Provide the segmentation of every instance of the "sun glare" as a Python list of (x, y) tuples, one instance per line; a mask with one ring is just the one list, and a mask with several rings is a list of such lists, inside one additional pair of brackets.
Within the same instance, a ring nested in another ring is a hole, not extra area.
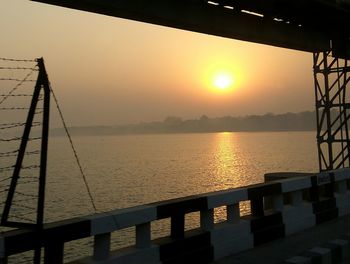
[[(214, 60), (203, 67), (202, 73), (198, 77), (200, 78), (204, 88), (208, 91), (210, 95), (223, 97), (231, 96), (236, 93), (241, 89), (242, 81), (242, 72), (239, 64), (232, 64), (231, 62), (227, 62), (223, 59)], [(216, 96), (212, 98), (217, 98)]]
[(227, 74), (218, 74), (218, 75), (214, 77), (214, 84), (216, 88), (221, 90), (225, 90), (231, 87), (233, 83), (233, 81), (232, 76), (231, 76)]
[(221, 73), (216, 75), (215, 75), (213, 79), (213, 83), (216, 89), (221, 90), (227, 90), (231, 88), (232, 88), (233, 84), (233, 80), (234, 82), (232, 75), (231, 75), (227, 73)]

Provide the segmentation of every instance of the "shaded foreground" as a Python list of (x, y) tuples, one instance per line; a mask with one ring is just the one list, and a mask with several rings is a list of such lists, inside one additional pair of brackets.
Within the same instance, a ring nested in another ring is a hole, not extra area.
[[(94, 236), (93, 256), (87, 256), (72, 263), (208, 263), (252, 249), (258, 250), (245, 253), (253, 256), (251, 262), (244, 263), (263, 263), (261, 259), (257, 262), (257, 257), (266, 259), (270, 264), (295, 254), (311, 245), (319, 244), (321, 238), (317, 230), (326, 229), (325, 234), (340, 235), (335, 233), (332, 226), (326, 227), (324, 223), (342, 216), (350, 216), (350, 191), (348, 185), (350, 178), (350, 169), (341, 169), (333, 171), (315, 174), (283, 173), (265, 176), (273, 181), (241, 188), (231, 189), (153, 203), (47, 224), (41, 233), (24, 230), (6, 232), (0, 235), (0, 260), (6, 263), (6, 257), (34, 249), (40, 245), (45, 250), (45, 264), (63, 263), (63, 258), (66, 253), (64, 246), (66, 242)], [(130, 247), (115, 250), (111, 250), (111, 234), (116, 231), (133, 227), (136, 242)], [(303, 245), (296, 240), (287, 240), (285, 247), (264, 251), (271, 241), (277, 241), (316, 226), (315, 236), (310, 235)], [(151, 223), (161, 219), (170, 219), (170, 233), (161, 238), (152, 237)], [(185, 228), (185, 216), (195, 212), (200, 214), (196, 228), (189, 230)], [(214, 219), (214, 211), (222, 207), (226, 208), (227, 216), (224, 222), (216, 223)], [(240, 206), (249, 201), (251, 214), (242, 216), (240, 212)], [(346, 225), (337, 229), (346, 234), (348, 221), (339, 219)], [(281, 253), (293, 246), (297, 251)], [(242, 255), (246, 262), (250, 260)]]
[[(339, 239), (347, 241), (348, 243), (345, 247), (348, 257), (350, 254), (350, 216), (347, 215), (308, 229), (284, 238), (273, 241), (256, 248), (224, 258), (215, 262), (217, 264), (254, 264), (267, 263), (272, 264), (277, 263), (281, 263), (296, 256), (303, 256), (308, 255), (307, 252), (317, 247), (327, 247), (327, 243)], [(349, 263), (349, 257), (345, 258), (341, 257), (341, 263)]]

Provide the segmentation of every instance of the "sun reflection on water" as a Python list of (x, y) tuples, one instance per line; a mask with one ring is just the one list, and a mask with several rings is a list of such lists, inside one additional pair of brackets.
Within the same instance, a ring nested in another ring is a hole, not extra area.
[[(244, 180), (240, 177), (236, 177), (240, 174), (236, 172), (238, 171), (240, 167), (245, 165), (244, 157), (242, 157), (239, 151), (239, 147), (237, 145), (237, 139), (235, 133), (231, 132), (224, 132), (216, 134), (216, 138), (215, 165), (216, 170), (215, 173), (216, 181), (222, 181), (222, 185), (225, 186), (230, 181), (230, 187), (238, 187), (244, 185)], [(226, 211), (226, 207), (220, 207), (215, 210), (214, 213), (215, 222), (221, 222), (227, 220)], [(249, 214), (250, 210), (250, 205), (248, 201), (240, 202), (240, 209), (241, 215)]]

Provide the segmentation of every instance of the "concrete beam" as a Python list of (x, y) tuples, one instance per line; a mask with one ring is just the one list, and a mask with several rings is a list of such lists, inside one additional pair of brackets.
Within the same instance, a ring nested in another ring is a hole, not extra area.
[(252, 42), (293, 49), (311, 52), (330, 50), (330, 44), (329, 37), (320, 31), (308, 29), (294, 24), (280, 23), (271, 19), (266, 19), (253, 15), (231, 10), (213, 5), (209, 5), (207, 1), (199, 0), (131, 0), (53, 0), (32, 0), (34, 1), (101, 14), (111, 16), (139, 21), (186, 30), (218, 36)]

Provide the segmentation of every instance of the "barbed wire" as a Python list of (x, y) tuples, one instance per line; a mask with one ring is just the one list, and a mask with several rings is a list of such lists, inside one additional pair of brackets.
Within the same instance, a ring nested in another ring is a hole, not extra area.
[(8, 177), (0, 180), (0, 182), (4, 182), (9, 180), (13, 177), (11, 176), (12, 177)]
[(11, 203), (16, 206), (21, 207), (26, 209), (35, 210), (36, 208), (25, 205), (15, 202)]
[(0, 67), (0, 70), (29, 70), (38, 71), (38, 70), (37, 68), (23, 67)]
[(12, 97), (31, 97), (34, 95), (30, 94), (16, 94), (12, 95), (4, 94), (0, 94), (0, 97), (7, 97), (5, 96)]
[(28, 194), (18, 191), (16, 191), (16, 194), (21, 195), (25, 197), (31, 197), (36, 199), (37, 197), (37, 195)]
[(15, 92), (26, 80), (27, 79), (32, 75), (34, 71), (31, 70), (24, 78), (23, 80), (22, 80), (16, 85), (12, 88), (8, 94), (9, 95), (2, 98), (4, 99), (0, 100), (0, 105), (8, 98), (14, 93), (12, 92)]
[(4, 139), (0, 138), (0, 142), (9, 142), (21, 140), (21, 138), (19, 137), (16, 137), (12, 138)]
[[(27, 123), (2, 123), (4, 124), (0, 124), (0, 130), (1, 130), (9, 129), (23, 126)], [(33, 122), (32, 125), (32, 127), (38, 126), (42, 125), (42, 122)]]
[(26, 181), (22, 182), (24, 181), (18, 182), (18, 184), (25, 184), (38, 183), (38, 180), (34, 180), (30, 181)]
[(13, 170), (14, 166), (13, 164), (12, 166), (0, 167), (0, 172), (9, 171)]
[(9, 157), (15, 157), (19, 154), (15, 153), (13, 154), (0, 154), (1, 159), (2, 158)]
[(18, 59), (8, 58), (0, 57), (0, 60), (3, 61), (19, 62), (36, 62), (36, 59)]
[[(40, 165), (30, 164), (28, 161), (29, 165), (25, 166), (21, 165), (21, 170), (25, 170), (21, 175), (18, 182), (21, 186), (19, 190), (15, 189), (16, 200), (12, 203), (14, 207), (10, 217), (31, 223), (35, 221), (33, 202), (38, 200), (38, 194), (34, 194), (33, 189), (25, 186), (33, 186), (39, 182), (39, 178), (32, 176), (37, 174), (29, 170), (33, 170), (40, 169)], [(0, 105), (4, 103), (7, 99), (13, 98), (11, 100), (18, 98), (22, 103), (25, 99), (33, 96), (23, 89), (18, 89), (23, 86), (25, 88), (30, 86), (29, 82), (35, 82), (38, 80), (34, 80), (33, 73), (38, 71), (40, 69), (33, 67), (21, 67), (26, 65), (21, 65), (17, 66), (8, 63), (0, 67), (1, 72), (7, 74), (10, 76), (1, 77), (0, 81), (4, 81), (0, 84), (6, 85), (0, 95)], [(49, 86), (65, 131), (81, 174), (90, 200), (95, 213), (98, 211), (90, 188), (85, 174), (67, 126), (57, 99), (50, 85)], [(8, 123), (0, 124), (0, 130), (22, 127), (27, 124), (23, 122), (18, 122), (16, 123)], [(25, 110), (29, 110), (29, 107), (12, 107), (6, 104), (5, 107), (0, 107), (0, 111)], [(19, 150), (14, 150), (12, 151), (0, 152), (0, 157), (14, 157), (18, 155)], [(0, 58), (0, 61), (19, 62), (34, 62), (37, 60), (21, 60), (4, 58)], [(22, 140), (22, 137), (13, 137), (14, 135), (11, 136), (14, 138), (0, 138), (0, 142), (9, 142)], [(24, 155), (36, 155), (41, 153), (40, 149), (31, 151), (26, 151)], [(35, 108), (35, 114), (42, 114), (44, 111), (40, 104), (38, 108)], [(14, 170), (15, 166), (9, 166), (0, 168), (0, 172), (7, 170)], [(2, 185), (8, 185), (8, 181), (12, 179), (12, 177), (8, 177), (1, 180)], [(9, 186), (4, 186), (0, 192), (1, 193), (9, 192)], [(27, 140), (30, 141), (42, 139), (42, 137), (32, 137)], [(42, 125), (42, 122), (33, 122), (32, 126), (38, 126)], [(43, 96), (39, 95), (38, 101), (43, 100)], [(30, 71), (25, 73), (19, 72), (21, 70)], [(12, 89), (12, 82), (17, 82)], [(30, 210), (33, 213), (22, 213)], [(11, 173), (6, 173), (6, 176)], [(20, 78), (25, 75), (23, 79)], [(8, 94), (4, 94), (8, 91)]]
[[(26, 199), (16, 199), (16, 203), (23, 202), (25, 202), (29, 200), (25, 198)], [(3, 204), (7, 203), (5, 202), (1, 203)], [(31, 200), (35, 200), (33, 199), (28, 199)]]
[(22, 82), (20, 81), (27, 82), (36, 82), (36, 80), (32, 79), (28, 79), (23, 81), (23, 79), (9, 78), (0, 78), (0, 81), (11, 81)]
[(23, 217), (25, 216), (32, 215), (32, 213), (26, 213), (24, 214), (18, 214), (11, 216), (13, 218), (23, 220), (29, 222), (33, 222), (34, 220), (29, 218)]
[[(0, 110), (8, 111), (15, 110), (28, 110), (31, 108), (25, 107), (0, 107)], [(43, 108), (36, 108), (36, 110), (43, 110)]]
[(13, 151), (0, 152), (0, 156), (3, 155), (13, 154), (18, 152), (18, 150), (11, 150)]
[(27, 155), (36, 155), (41, 153), (40, 150), (35, 150), (33, 151), (28, 151), (24, 153)]
[(40, 168), (40, 165), (32, 165), (28, 166), (22, 166), (21, 169), (28, 170), (32, 169), (36, 169)]
[[(4, 139), (0, 138), (0, 142), (7, 142), (18, 141), (22, 139), (21, 137), (16, 137), (12, 138)], [(28, 138), (28, 141), (33, 141), (42, 139), (42, 137), (35, 137), (31, 138)]]
[[(0, 105), (5, 107), (0, 107), (0, 110), (5, 114), (20, 110), (26, 111), (30, 110), (26, 102), (30, 101), (33, 96), (30, 91), (23, 89), (35, 85), (29, 84), (37, 82), (34, 73), (39, 71), (38, 65), (21, 64), (17, 62), (35, 62), (35, 60), (21, 60), (4, 58), (0, 58), (0, 61), (15, 62), (14, 64), (7, 63), (0, 66), (0, 82), (2, 86), (0, 92)], [(34, 170), (40, 169), (40, 165), (32, 164), (33, 161), (20, 166), (21, 172), (18, 183), (20, 187), (14, 191), (16, 198), (12, 203), (12, 206), (10, 218), (27, 222), (34, 223), (36, 218), (34, 215), (35, 209), (35, 203), (38, 199), (38, 194), (35, 194), (32, 187), (39, 183), (39, 178), (30, 176), (37, 174), (37, 171), (31, 172)], [(17, 136), (17, 133), (13, 134), (7, 132), (18, 131), (12, 129), (17, 128), (22, 129), (27, 123), (23, 120), (12, 122), (5, 122), (1, 119), (0, 130), (5, 132), (5, 136), (0, 137), (0, 143), (4, 143), (9, 142), (12, 150), (7, 149), (7, 151), (0, 152), (1, 161), (7, 161), (0, 169), (2, 176), (0, 179), (1, 187), (0, 194), (4, 196), (8, 195), (10, 182), (13, 178), (13, 172), (17, 165), (8, 166), (12, 163), (13, 158), (18, 156), (19, 150), (17, 144), (24, 138)], [(34, 150), (24, 150), (24, 155), (37, 155), (41, 153), (40, 150), (36, 150), (36, 144), (33, 145)], [(42, 138), (35, 135), (29, 135), (28, 141), (42, 140)], [(31, 127), (43, 125), (41, 121), (35, 120), (31, 123)], [(35, 114), (40, 113), (43, 109), (40, 103), (34, 110)], [(39, 94), (38, 102), (43, 100), (43, 95)], [(8, 104), (6, 100), (10, 101), (10, 98), (12, 104)], [(17, 100), (17, 104), (13, 103)], [(6, 106), (4, 103), (6, 101)]]
[[(16, 151), (4, 152), (0, 153), (0, 157), (16, 157), (18, 155), (18, 151), (20, 150), (14, 150)], [(27, 155), (36, 155), (40, 154), (40, 150), (36, 150), (34, 151), (28, 151), (23, 154)]]

